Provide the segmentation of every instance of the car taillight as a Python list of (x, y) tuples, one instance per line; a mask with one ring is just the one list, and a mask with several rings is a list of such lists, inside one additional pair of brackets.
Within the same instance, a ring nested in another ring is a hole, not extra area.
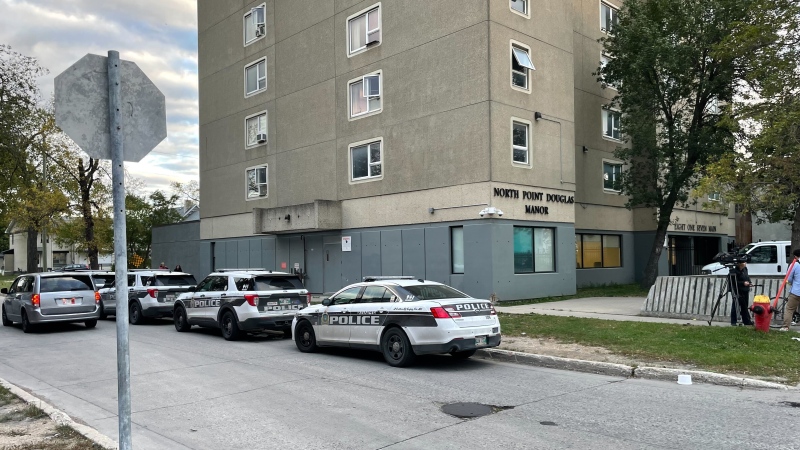
[(32, 301), (33, 306), (37, 307), (40, 306), (40, 295), (38, 294), (33, 294), (31, 299)]
[(152, 297), (157, 299), (158, 295), (158, 289), (156, 289), (148, 288), (147, 291), (148, 295)]
[(101, 302), (101, 296), (99, 292), (95, 291), (94, 297), (95, 297), (96, 304)]
[(248, 304), (257, 308), (259, 299), (258, 295), (254, 294), (245, 294), (244, 297)]
[(447, 306), (443, 308), (446, 310), (444, 311), (448, 312), (449, 316), (452, 318), (461, 318), (462, 316), (460, 313), (456, 312), (454, 307), (450, 306)]
[(491, 306), (491, 310), (490, 315), (497, 315), (497, 313), (494, 306)]
[(440, 307), (431, 307), (430, 310), (434, 317), (434, 318), (439, 319), (448, 319), (452, 317), (450, 315), (444, 308)]
[(307, 293), (307, 306), (311, 306), (312, 295), (311, 293)]

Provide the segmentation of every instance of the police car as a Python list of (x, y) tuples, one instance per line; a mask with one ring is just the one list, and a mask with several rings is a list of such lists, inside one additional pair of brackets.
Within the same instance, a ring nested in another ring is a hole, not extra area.
[(334, 346), (358, 348), (380, 351), (389, 365), (401, 367), (412, 363), (416, 355), (446, 353), (458, 358), (470, 358), (478, 349), (499, 346), (501, 339), (500, 326), (495, 309), (489, 301), (476, 299), (444, 284), (407, 277), (366, 277), (364, 282), (347, 286), (322, 303), (299, 311), (293, 321), (294, 341), (301, 352), (312, 352), (323, 346)]
[[(129, 270), (128, 279), (129, 323), (136, 325), (142, 324), (148, 318), (172, 317), (175, 299), (181, 294), (188, 291), (196, 285), (196, 280), (191, 274), (180, 272), (173, 272), (166, 269), (150, 269), (146, 270)], [(106, 284), (107, 287), (99, 290), (101, 299), (101, 318), (111, 315), (116, 315), (116, 286)]]
[(291, 323), (296, 312), (310, 304), (311, 296), (303, 286), (299, 277), (295, 274), (269, 271), (262, 269), (223, 269), (209, 275), (191, 292), (181, 295), (174, 303), (174, 322), (177, 332), (187, 332), (194, 325), (221, 329), (223, 337), (227, 340), (236, 340), (246, 333), (266, 330), (283, 331), (286, 336), (291, 336)]

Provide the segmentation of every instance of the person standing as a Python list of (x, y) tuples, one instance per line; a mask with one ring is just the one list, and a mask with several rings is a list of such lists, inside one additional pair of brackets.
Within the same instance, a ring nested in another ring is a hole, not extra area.
[[(739, 315), (744, 325), (753, 325), (748, 309), (749, 303), (749, 294), (751, 283), (746, 265), (746, 262), (739, 262), (729, 276), (735, 276), (735, 280), (731, 279), (729, 284), (732, 289), (733, 301), (731, 307), (731, 325), (736, 327)], [(734, 286), (737, 291), (733, 291)]]
[(800, 248), (793, 250), (794, 260), (794, 265), (788, 277), (787, 282), (791, 287), (783, 317), (783, 324), (779, 331), (784, 332), (789, 331), (792, 319), (794, 314), (800, 305)]

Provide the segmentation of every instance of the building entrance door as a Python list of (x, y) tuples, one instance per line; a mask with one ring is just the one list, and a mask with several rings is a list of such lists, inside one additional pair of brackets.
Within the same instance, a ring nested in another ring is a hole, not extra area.
[(341, 244), (337, 243), (335, 244), (324, 244), (323, 249), (323, 292), (330, 293), (337, 291), (342, 287), (341, 276)]

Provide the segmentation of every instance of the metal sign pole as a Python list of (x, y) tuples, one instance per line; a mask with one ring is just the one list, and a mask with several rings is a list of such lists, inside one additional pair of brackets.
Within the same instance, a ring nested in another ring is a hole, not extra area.
[(131, 450), (131, 410), (129, 341), (127, 263), (125, 194), (124, 183), (123, 136), (121, 118), (121, 83), (119, 51), (108, 51), (108, 59), (109, 123), (112, 169), (113, 197), (114, 213), (113, 217), (114, 237), (116, 308), (117, 352), (119, 445), (120, 450)]

